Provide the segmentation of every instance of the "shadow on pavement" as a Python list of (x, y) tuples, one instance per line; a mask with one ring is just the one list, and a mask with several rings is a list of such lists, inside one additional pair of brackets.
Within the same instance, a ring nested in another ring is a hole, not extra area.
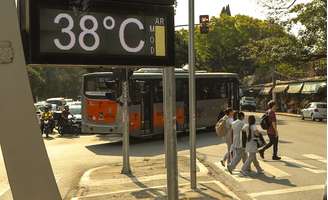
[[(152, 139), (130, 139), (130, 156), (144, 157), (147, 156), (154, 156), (159, 155), (164, 153), (164, 142), (163, 138), (156, 138)], [(98, 155), (105, 155), (118, 156), (122, 155), (122, 148), (121, 150), (122, 142), (120, 141), (116, 142), (102, 144), (92, 145), (86, 146), (87, 149)], [(197, 147), (202, 147), (216, 145), (223, 143), (223, 139), (218, 138), (213, 132), (201, 132), (197, 134)], [(189, 139), (188, 134), (181, 134), (178, 138), (177, 143), (178, 141), (178, 151), (189, 150)], [(142, 148), (146, 146), (148, 148)]]
[(50, 140), (48, 141), (53, 140), (55, 139), (55, 138), (51, 136), (47, 137), (43, 137), (44, 140)]
[(289, 179), (278, 179), (274, 176), (268, 176), (264, 174), (262, 175), (254, 174), (250, 174), (249, 177), (251, 178), (260, 180), (267, 183), (271, 183), (283, 185), (291, 187), (295, 187), (298, 185), (296, 185), (292, 183), (291, 183)]

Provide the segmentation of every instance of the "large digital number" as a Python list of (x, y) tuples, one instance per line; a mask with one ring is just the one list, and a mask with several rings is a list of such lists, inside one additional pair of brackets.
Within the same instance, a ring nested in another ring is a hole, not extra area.
[[(82, 48), (87, 51), (93, 51), (98, 48), (100, 41), (99, 35), (95, 32), (98, 28), (98, 24), (97, 20), (94, 16), (88, 15), (86, 15), (82, 17), (80, 21), (80, 26), (83, 31), (80, 33), (79, 38), (79, 43)], [(88, 34), (89, 34), (93, 36), (95, 41), (94, 40), (94, 44), (91, 46), (87, 46), (84, 41), (84, 37)], [(93, 27), (89, 29), (85, 26), (85, 22), (90, 19), (93, 23)]]
[(122, 23), (120, 27), (119, 34), (119, 36), (120, 42), (122, 46), (125, 50), (129, 52), (136, 53), (140, 51), (144, 46), (145, 42), (142, 40), (141, 39), (137, 47), (133, 48), (134, 47), (129, 47), (126, 42), (124, 36), (125, 29), (128, 24), (133, 23), (137, 25), (139, 29), (140, 30), (144, 30), (144, 26), (143, 25), (138, 19), (134, 18), (129, 18), (122, 22)]
[[(98, 27), (98, 22), (96, 18), (91, 15), (84, 15), (80, 20), (79, 24), (82, 31), (79, 35), (79, 43), (82, 49), (86, 51), (92, 51), (96, 50), (99, 46), (100, 42), (100, 38), (96, 31), (97, 31)], [(76, 42), (76, 36), (72, 30), (74, 27), (74, 22), (72, 17), (68, 14), (64, 13), (60, 13), (54, 18), (54, 23), (58, 24), (62, 19), (67, 19), (68, 23), (67, 27), (61, 29), (61, 32), (69, 35), (70, 39), (69, 43), (67, 45), (63, 45), (58, 38), (54, 39), (54, 42), (57, 48), (61, 50), (69, 50), (73, 48)], [(132, 23), (137, 25), (140, 31), (144, 30), (144, 26), (141, 21), (135, 18), (129, 18), (124, 20), (121, 25), (119, 31), (119, 38), (122, 48), (128, 52), (135, 53), (140, 52), (143, 48), (145, 44), (145, 40), (140, 40), (138, 45), (135, 47), (128, 46), (125, 39), (124, 35), (126, 26)], [(107, 16), (103, 22), (104, 27), (109, 30), (113, 29), (115, 25), (115, 21), (113, 17)], [(87, 45), (84, 40), (86, 35), (90, 34), (94, 39), (94, 44), (90, 46)], [(89, 20), (93, 23), (91, 28), (86, 27), (86, 21)], [(112, 23), (111, 26), (107, 26), (107, 20), (111, 20)]]
[(57, 47), (58, 48), (62, 50), (69, 50), (73, 48), (75, 44), (76, 40), (75, 34), (70, 30), (72, 30), (74, 26), (74, 22), (71, 16), (67, 14), (63, 13), (60, 13), (62, 14), (57, 15), (54, 20), (54, 23), (58, 24), (61, 20), (61, 19), (65, 19), (68, 21), (68, 25), (67, 27), (62, 29), (61, 32), (64, 33), (68, 34), (70, 36), (70, 40), (69, 44), (65, 45), (61, 44), (59, 40), (60, 39), (54, 39), (54, 42)]

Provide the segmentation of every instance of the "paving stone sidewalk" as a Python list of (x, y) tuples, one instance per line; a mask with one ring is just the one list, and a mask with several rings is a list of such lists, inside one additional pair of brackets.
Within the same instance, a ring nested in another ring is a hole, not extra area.
[[(88, 170), (81, 178), (77, 189), (69, 199), (73, 200), (134, 200), (167, 199), (166, 182), (166, 176), (165, 159), (162, 155), (157, 157), (144, 158), (131, 161), (132, 175), (128, 176), (120, 173), (122, 168), (121, 163), (115, 163)], [(197, 160), (197, 171), (198, 189), (194, 191), (190, 189), (189, 160), (187, 156), (178, 156), (179, 175), (178, 179), (179, 183), (179, 199), (216, 199), (223, 200), (240, 199), (235, 194), (219, 181), (212, 177), (206, 167)]]

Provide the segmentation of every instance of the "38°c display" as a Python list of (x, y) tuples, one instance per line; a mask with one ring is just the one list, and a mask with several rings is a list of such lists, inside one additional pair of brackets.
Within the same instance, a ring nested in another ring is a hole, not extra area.
[(70, 0), (51, 1), (31, 0), (29, 3), (29, 21), (30, 27), (26, 27), (27, 33), (28, 59), (28, 64), (59, 65), (99, 65), (172, 66), (174, 63), (174, 35), (173, 8), (169, 6), (148, 5), (105, 2), (89, 1), (88, 5), (79, 5), (69, 4)]

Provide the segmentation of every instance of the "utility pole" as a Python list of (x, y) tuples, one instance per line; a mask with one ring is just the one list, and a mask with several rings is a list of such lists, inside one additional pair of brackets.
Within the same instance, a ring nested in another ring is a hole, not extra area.
[(123, 79), (122, 84), (122, 101), (123, 105), (122, 112), (122, 123), (123, 141), (122, 145), (123, 163), (122, 174), (127, 174), (127, 175), (131, 174), (131, 171), (129, 159), (129, 112), (128, 108), (129, 90), (129, 84), (128, 69), (124, 69), (123, 71), (122, 69), (123, 76), (122, 74)]
[(176, 123), (176, 109), (175, 78), (175, 74), (174, 67), (169, 67), (165, 68), (164, 67), (163, 84), (164, 89), (163, 94), (165, 95), (164, 100), (164, 130), (166, 139), (166, 154), (167, 182), (167, 186), (168, 200), (178, 200), (178, 177), (177, 154), (177, 146)]
[(195, 61), (194, 38), (194, 0), (189, 0), (189, 43), (188, 47), (189, 67), (189, 127), (190, 149), (190, 169), (191, 185), (191, 189), (195, 190), (197, 187), (197, 182), (196, 159), (196, 109), (195, 80)]

